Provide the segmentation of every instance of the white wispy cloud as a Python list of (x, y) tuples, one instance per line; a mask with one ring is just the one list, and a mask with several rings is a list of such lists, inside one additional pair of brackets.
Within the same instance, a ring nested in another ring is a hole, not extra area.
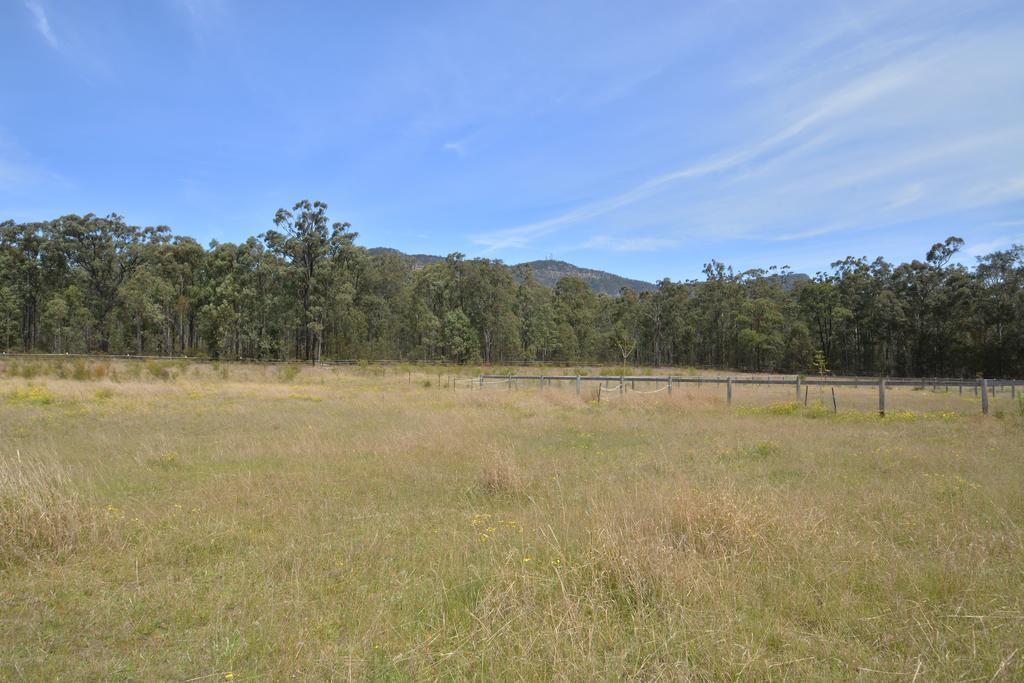
[(1007, 238), (1002, 238), (971, 244), (965, 250), (968, 255), (977, 257), (990, 254), (995, 251), (1005, 249), (1015, 244), (1024, 243), (1024, 234), (1020, 234), (1015, 237)]
[(772, 135), (749, 146), (675, 170), (648, 180), (624, 192), (604, 200), (581, 206), (550, 219), (475, 236), (474, 240), (485, 247), (488, 252), (503, 248), (527, 246), (532, 239), (552, 233), (563, 227), (601, 216), (648, 198), (681, 181), (698, 179), (715, 174), (724, 173), (773, 151), (813, 126), (845, 113), (905, 83), (917, 65), (905, 64), (898, 67), (888, 67), (850, 83), (818, 101), (799, 119)]
[(60, 45), (52, 29), (45, 9), (39, 0), (25, 0), (25, 5), (34, 18), (35, 26), (37, 30), (51, 47), (55, 49), (59, 49)]
[(442, 150), (452, 152), (461, 157), (465, 156), (467, 152), (466, 141), (462, 140), (452, 141), (445, 142), (442, 146)]
[[(823, 39), (801, 44), (774, 69), (767, 68), (756, 76), (755, 99), (748, 105), (762, 128), (776, 122), (761, 138), (750, 138), (749, 130), (737, 128), (733, 139), (749, 138), (748, 142), (641, 181), (620, 192), (576, 206), (542, 220), (474, 235), (474, 240), (488, 251), (528, 248), (540, 239), (561, 231), (594, 232), (613, 226), (646, 226), (637, 241), (667, 249), (683, 235), (787, 241), (900, 224), (984, 207), (1001, 206), (1024, 199), (1019, 159), (1024, 157), (1024, 127), (1018, 94), (1024, 86), (1024, 71), (1005, 55), (1023, 56), (1024, 27), (1011, 23), (946, 22), (938, 28), (899, 21), (888, 11), (858, 19), (841, 17)], [(619, 242), (582, 238), (582, 243), (612, 251), (620, 246)], [(815, 64), (805, 77), (791, 78), (797, 65), (810, 58)], [(830, 41), (841, 44), (825, 58), (821, 53)]]

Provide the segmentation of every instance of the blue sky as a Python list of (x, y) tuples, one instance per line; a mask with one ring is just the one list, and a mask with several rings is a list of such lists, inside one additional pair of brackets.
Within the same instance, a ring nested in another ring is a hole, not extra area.
[(1024, 4), (1020, 0), (759, 2), (258, 2), (254, 0), (4, 0), (0, 5), (0, 219), (41, 220), (67, 213), (119, 213), (135, 224), (166, 224), (201, 241), (241, 239), (271, 228), (274, 211), (303, 197), (327, 201), (333, 218), (351, 222), (365, 245), (441, 254), (456, 251), (514, 262), (551, 256), (644, 279), (695, 277), (712, 257), (742, 268), (777, 265), (813, 273), (846, 254), (909, 260), (952, 233), (966, 238), (965, 259), (1024, 240)]

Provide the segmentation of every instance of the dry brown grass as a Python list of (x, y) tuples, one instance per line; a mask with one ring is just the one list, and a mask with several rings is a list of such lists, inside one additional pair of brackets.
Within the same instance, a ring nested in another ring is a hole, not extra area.
[(1019, 679), (1024, 671), (1018, 649), (1024, 638), (1024, 471), (1020, 466), (1021, 422), (1007, 396), (996, 396), (991, 419), (978, 416), (973, 396), (896, 389), (886, 420), (873, 415), (871, 389), (841, 393), (841, 412), (790, 406), (791, 392), (769, 387), (738, 389), (733, 409), (726, 408), (723, 388), (704, 387), (598, 403), (577, 398), (572, 386), (443, 390), (432, 371), (412, 375), (377, 370), (197, 365), (138, 371), (114, 362), (101, 380), (45, 371), (0, 375), (0, 679), (222, 679), (227, 671), (243, 679), (675, 679), (692, 680)]

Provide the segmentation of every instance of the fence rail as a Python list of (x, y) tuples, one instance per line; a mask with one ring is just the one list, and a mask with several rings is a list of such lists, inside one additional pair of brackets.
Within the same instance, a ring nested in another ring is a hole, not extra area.
[[(670, 395), (674, 385), (688, 384), (726, 386), (727, 403), (731, 405), (734, 385), (758, 385), (793, 386), (798, 400), (802, 388), (814, 386), (831, 387), (878, 387), (878, 413), (884, 416), (886, 407), (886, 388), (943, 388), (948, 391), (950, 387), (958, 388), (962, 395), (964, 388), (973, 389), (976, 396), (980, 395), (982, 414), (989, 414), (989, 396), (1008, 389), (1012, 400), (1016, 398), (1019, 379), (992, 379), (984, 378), (969, 380), (954, 378), (818, 377), (686, 376), (667, 375), (663, 376), (644, 376), (548, 375), (544, 374), (514, 375), (481, 374), (478, 378), (462, 381), (468, 387), (507, 384), (509, 388), (517, 387), (519, 381), (536, 381), (542, 389), (546, 382), (574, 382), (577, 396), (581, 394), (583, 383), (599, 382), (598, 401), (606, 395), (610, 398), (620, 396), (635, 388), (636, 383), (665, 384), (661, 389), (635, 392), (648, 394), (666, 390)], [(616, 386), (609, 386), (614, 381)]]

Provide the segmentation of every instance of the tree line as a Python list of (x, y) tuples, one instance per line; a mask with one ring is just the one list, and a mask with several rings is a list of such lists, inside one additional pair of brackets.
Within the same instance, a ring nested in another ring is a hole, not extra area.
[(964, 241), (953, 236), (929, 248), (923, 260), (895, 265), (884, 260), (848, 257), (810, 278), (777, 268), (737, 271), (715, 260), (704, 266), (703, 279), (680, 282), (662, 280), (654, 291), (639, 294), (625, 288), (618, 297), (595, 294), (583, 280), (565, 276), (551, 289), (538, 284), (528, 269), (456, 254), (420, 268), (395, 253), (372, 253), (357, 245), (350, 224), (330, 221), (325, 203), (302, 201), (275, 214), (274, 228), (237, 244), (213, 242), (207, 248), (164, 227), (129, 226), (121, 216), (69, 215), (45, 222), (0, 222), (0, 347), (9, 351), (181, 355), (233, 359), (442, 359), (453, 362), (553, 361), (736, 368), (754, 371), (801, 372), (811, 368), (815, 357), (833, 372), (923, 376), (1024, 375), (1024, 245), (980, 256), (972, 269), (954, 260)]

